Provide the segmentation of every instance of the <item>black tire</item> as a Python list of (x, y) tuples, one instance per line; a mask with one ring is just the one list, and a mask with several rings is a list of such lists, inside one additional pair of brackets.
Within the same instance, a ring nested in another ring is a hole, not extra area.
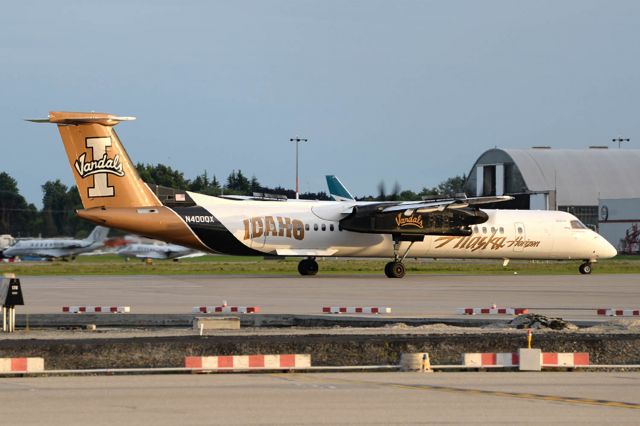
[(393, 265), (391, 269), (394, 278), (401, 278), (405, 276), (406, 272), (404, 265), (400, 262), (393, 262)]
[(405, 276), (406, 272), (404, 265), (398, 261), (393, 261), (385, 264), (385, 275), (389, 278), (401, 278)]
[(579, 270), (581, 274), (586, 274), (584, 275), (591, 274), (592, 270), (592, 268), (591, 263), (584, 263), (580, 265)]
[(308, 259), (307, 262), (307, 275), (312, 275), (312, 276), (317, 274), (319, 270), (319, 266), (317, 262), (316, 261), (312, 259)]
[(308, 275), (308, 269), (307, 265), (308, 261), (307, 259), (304, 259), (300, 261), (298, 265), (298, 271), (300, 275), (304, 276)]
[(392, 268), (394, 263), (395, 262), (388, 262), (385, 266), (384, 270), (385, 274), (388, 278), (393, 278)]
[(318, 263), (313, 259), (304, 259), (299, 262), (298, 267), (298, 271), (300, 275), (307, 276), (312, 276), (317, 274), (319, 270)]

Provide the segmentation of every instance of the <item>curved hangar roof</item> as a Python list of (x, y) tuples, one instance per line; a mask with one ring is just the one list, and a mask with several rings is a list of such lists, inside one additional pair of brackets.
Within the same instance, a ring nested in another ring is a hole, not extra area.
[(491, 149), (482, 154), (473, 166), (472, 173), (475, 177), (476, 165), (513, 164), (517, 169), (510, 174), (514, 178), (522, 178), (525, 187), (520, 189), (530, 192), (546, 192), (556, 190), (557, 205), (577, 206), (598, 205), (598, 198), (631, 198), (640, 197), (640, 150), (630, 149), (607, 149), (601, 148), (579, 149), (564, 149), (534, 148), (532, 149)]

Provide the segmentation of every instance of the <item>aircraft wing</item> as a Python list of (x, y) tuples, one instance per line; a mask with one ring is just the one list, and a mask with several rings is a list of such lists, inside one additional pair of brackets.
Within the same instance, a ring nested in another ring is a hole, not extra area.
[(404, 202), (399, 204), (389, 205), (381, 209), (382, 212), (389, 212), (410, 211), (420, 213), (428, 213), (438, 211), (442, 211), (446, 209), (457, 209), (486, 204), (508, 201), (514, 198), (510, 196), (485, 196), (487, 197), (460, 198), (438, 199), (439, 200), (428, 201)]

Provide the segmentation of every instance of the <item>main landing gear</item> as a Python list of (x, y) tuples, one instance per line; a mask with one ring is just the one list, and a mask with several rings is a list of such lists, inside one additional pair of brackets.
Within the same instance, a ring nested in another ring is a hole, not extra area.
[(315, 275), (318, 273), (319, 267), (314, 257), (311, 257), (306, 259), (301, 260), (298, 265), (298, 270), (300, 274), (304, 276), (309, 275)]
[(394, 253), (394, 260), (390, 262), (385, 265), (385, 275), (389, 278), (401, 278), (405, 276), (406, 272), (404, 264), (402, 263), (415, 241), (411, 241), (408, 247), (405, 251), (403, 255), (400, 257), (398, 252), (400, 244), (400, 241), (394, 239), (393, 251)]
[(579, 270), (580, 273), (583, 274), (591, 274), (592, 270), (592, 265), (590, 261), (585, 261), (584, 263), (580, 265)]

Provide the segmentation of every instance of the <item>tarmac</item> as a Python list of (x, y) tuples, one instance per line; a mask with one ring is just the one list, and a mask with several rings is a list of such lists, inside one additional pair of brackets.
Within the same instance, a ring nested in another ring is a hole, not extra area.
[(3, 402), (2, 417), (21, 425), (91, 424), (188, 425), (218, 424), (235, 425), (259, 424), (268, 425), (315, 425), (338, 424), (364, 425), (481, 424), (526, 424), (535, 423), (558, 424), (637, 424), (640, 406), (640, 373), (560, 373), (347, 373), (295, 374), (119, 376), (27, 378), (0, 379), (0, 398)]
[(131, 313), (148, 314), (189, 314), (195, 306), (221, 305), (225, 301), (232, 306), (258, 306), (263, 314), (322, 314), (322, 306), (383, 306), (392, 308), (392, 316), (461, 318), (455, 312), (457, 308), (490, 306), (527, 308), (532, 312), (561, 317), (568, 320), (601, 320), (594, 311), (598, 308), (638, 308), (640, 304), (640, 275), (575, 275), (563, 276), (501, 275), (408, 275), (402, 279), (392, 279), (375, 275), (339, 276), (333, 275), (306, 277), (274, 275), (258, 276), (216, 275), (194, 276), (34, 276), (21, 278), (26, 305), (17, 309), (18, 314), (61, 313), (63, 306), (85, 305), (98, 306), (131, 306)]

